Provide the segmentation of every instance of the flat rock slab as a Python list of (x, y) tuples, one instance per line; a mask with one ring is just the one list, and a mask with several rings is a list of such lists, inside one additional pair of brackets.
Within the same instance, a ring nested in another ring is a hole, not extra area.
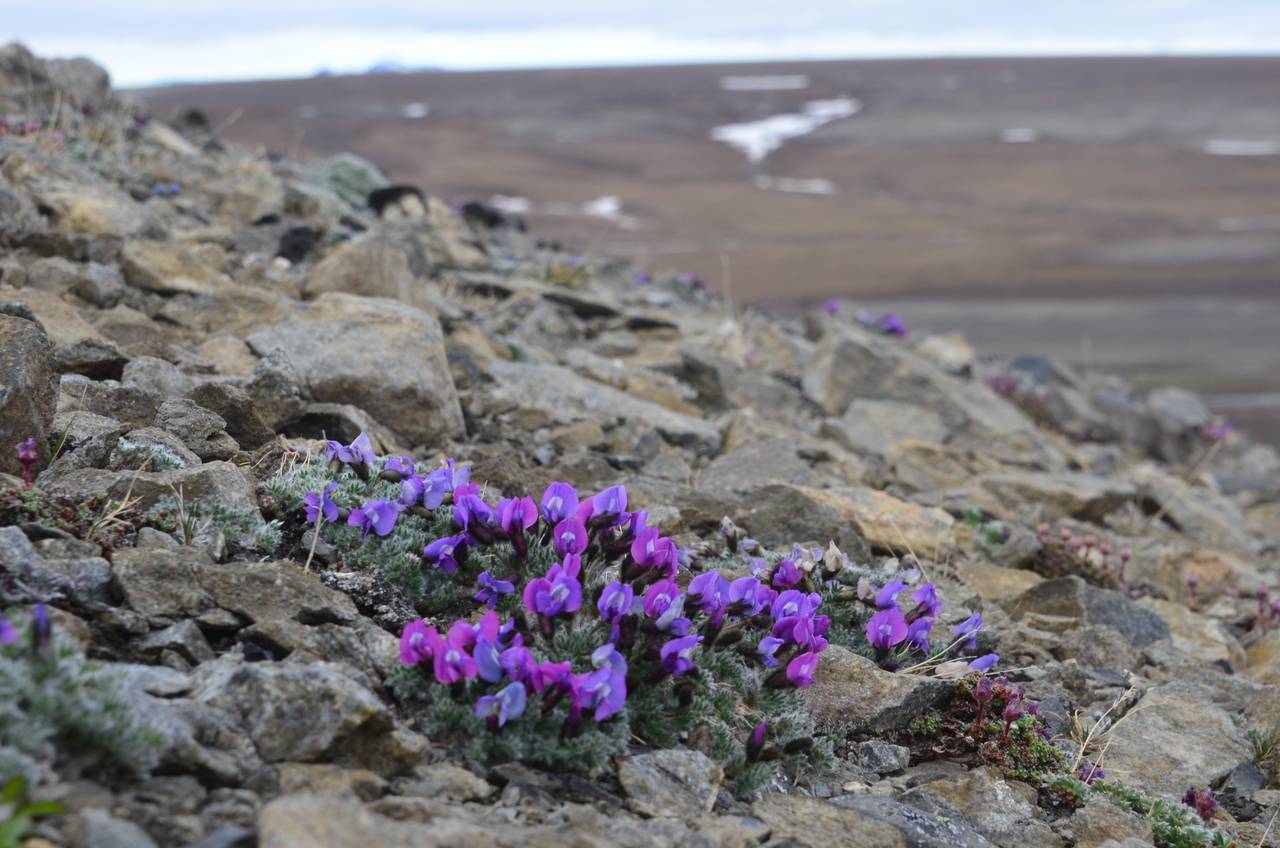
[(650, 816), (691, 816), (710, 811), (715, 803), (723, 777), (722, 769), (701, 752), (682, 749), (666, 749), (629, 757), (619, 763), (617, 774), (618, 779), (628, 797), (628, 804), (636, 812)]
[(883, 671), (871, 661), (843, 647), (832, 645), (823, 652), (813, 684), (802, 691), (807, 705), (821, 727), (880, 732), (905, 727), (911, 720), (944, 703), (952, 694), (954, 685), (950, 682), (931, 677)]

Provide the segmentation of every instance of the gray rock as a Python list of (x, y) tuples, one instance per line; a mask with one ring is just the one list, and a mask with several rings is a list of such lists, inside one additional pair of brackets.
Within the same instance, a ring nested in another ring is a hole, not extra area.
[(60, 383), (57, 409), (61, 412), (85, 411), (135, 427), (144, 427), (152, 423), (161, 399), (156, 395), (136, 387), (125, 386), (114, 380), (90, 380), (79, 375), (64, 375)]
[(1137, 839), (1144, 846), (1152, 843), (1152, 829), (1146, 819), (1122, 808), (1101, 797), (1090, 797), (1086, 804), (1072, 815), (1063, 830), (1074, 842), (1075, 848), (1100, 848), (1107, 843), (1123, 842), (1128, 839)]
[(175, 435), (202, 460), (224, 460), (232, 458), (239, 450), (239, 445), (226, 431), (227, 422), (220, 416), (204, 408), (189, 398), (177, 397), (162, 402), (153, 425)]
[(910, 759), (910, 750), (903, 746), (890, 744), (877, 740), (867, 740), (858, 744), (855, 753), (858, 761), (864, 768), (881, 775), (894, 774), (903, 771), (908, 767)]
[(840, 646), (832, 645), (823, 653), (812, 685), (802, 691), (807, 707), (821, 726), (857, 732), (866, 731), (881, 733), (906, 727), (913, 719), (946, 702), (954, 691), (951, 683), (937, 678), (883, 671), (871, 661)]
[(1018, 782), (1005, 780), (985, 766), (958, 777), (930, 782), (904, 793), (902, 801), (939, 816), (958, 815), (995, 844), (1004, 848), (1016, 848), (1028, 844), (1057, 848), (1065, 844), (1062, 838), (1041, 821), (1041, 814), (1036, 804), (1036, 791), (1031, 786)]
[(397, 236), (393, 233), (378, 231), (363, 234), (333, 248), (309, 273), (304, 290), (305, 297), (314, 298), (326, 292), (344, 292), (355, 295), (391, 299), (429, 309), (430, 300), (425, 295), (425, 277), (429, 269), (426, 255), (407, 233)]
[(920, 808), (886, 797), (871, 795), (845, 795), (831, 801), (833, 806), (853, 811), (874, 821), (894, 827), (901, 833), (911, 848), (988, 848), (993, 844), (961, 817), (950, 815), (937, 815)]
[(165, 651), (175, 652), (187, 662), (193, 665), (213, 659), (215, 653), (194, 621), (184, 620), (162, 630), (152, 633), (140, 642), (138, 646), (139, 650), (148, 655), (158, 655)]
[(228, 383), (208, 382), (198, 386), (188, 392), (188, 397), (200, 406), (223, 419), (226, 433), (241, 446), (247, 449), (254, 449), (272, 439), (275, 434), (259, 413), (252, 398), (245, 389)]
[(815, 485), (818, 476), (809, 463), (799, 456), (795, 439), (773, 438), (751, 442), (715, 458), (702, 472), (697, 482), (700, 487), (729, 492), (746, 490), (765, 482), (782, 482), (803, 485)]
[(127, 493), (139, 500), (138, 508), (145, 510), (160, 500), (173, 497), (174, 491), (181, 490), (186, 501), (210, 500), (234, 511), (248, 513), (251, 518), (259, 514), (253, 484), (238, 467), (228, 462), (209, 462), (193, 467), (151, 472), (117, 471), (95, 468), (76, 468), (63, 471), (51, 469), (39, 477), (40, 485), (49, 490), (81, 497), (105, 492), (112, 498), (123, 498)]
[(254, 367), (247, 389), (259, 414), (268, 428), (274, 431), (279, 430), (302, 414), (308, 404), (305, 396), (303, 378), (286, 352), (279, 348), (265, 353)]
[(330, 292), (315, 300), (299, 320), (290, 321), (249, 336), (249, 344), (259, 356), (281, 349), (297, 369), (315, 400), (358, 405), (412, 444), (457, 437), (465, 433), (462, 413), (449, 372), (441, 327), (434, 317), (410, 306), (391, 301)]
[(893, 444), (908, 439), (939, 443), (944, 442), (950, 431), (937, 413), (918, 405), (903, 402), (854, 398), (841, 417), (824, 419), (820, 434), (836, 441), (849, 450), (862, 454), (879, 454)]
[(410, 776), (395, 781), (396, 794), (445, 799), (456, 802), (481, 801), (492, 795), (494, 787), (465, 768), (447, 762), (418, 766)]
[(104, 810), (96, 809), (87, 809), (79, 812), (76, 821), (77, 838), (75, 843), (78, 848), (155, 848), (155, 843), (146, 832), (137, 825), (129, 821), (115, 817)]
[(715, 803), (723, 777), (722, 769), (701, 752), (684, 749), (665, 749), (624, 758), (618, 765), (617, 775), (631, 809), (642, 815), (688, 817), (711, 811)]
[(1169, 636), (1169, 627), (1156, 613), (1135, 604), (1120, 592), (1091, 586), (1078, 577), (1070, 576), (1042, 582), (1006, 602), (1004, 606), (1012, 618), (1052, 632), (1063, 633), (1084, 625), (1098, 625), (1113, 628), (1136, 647), (1142, 647)]
[(1229, 713), (1213, 703), (1215, 691), (1205, 686), (1179, 682), (1159, 686), (1145, 693), (1122, 721), (1116, 722), (1109, 735), (1106, 761), (1107, 777), (1154, 794), (1179, 797), (1192, 785), (1200, 786), (1216, 784), (1251, 755), (1244, 728), (1235, 722)]
[[(772, 794), (751, 805), (751, 814), (771, 827), (773, 840), (782, 845), (811, 846), (846, 846), (850, 848), (904, 848), (921, 844), (942, 847), (940, 842), (917, 842), (914, 836), (910, 841), (900, 828), (901, 815), (896, 820), (881, 809), (870, 811), (844, 803), (836, 803), (795, 795)], [(930, 822), (933, 827), (942, 832), (948, 832), (942, 823)], [(983, 843), (967, 843), (977, 848)], [(928, 820), (922, 813), (917, 820)], [(948, 841), (947, 846), (958, 844)]]
[(132, 360), (124, 367), (120, 381), (122, 385), (139, 389), (161, 399), (179, 397), (187, 391), (191, 384), (190, 378), (171, 363), (165, 360), (150, 356), (140, 356)]
[(16, 446), (30, 436), (35, 437), (41, 461), (48, 461), (48, 441), (57, 401), (58, 378), (53, 368), (52, 345), (42, 326), (34, 321), (0, 313), (0, 472), (19, 474), (22, 468), (16, 461)]
[(78, 296), (87, 302), (101, 309), (109, 309), (117, 305), (125, 295), (127, 288), (123, 276), (117, 268), (95, 262), (88, 262), (76, 277), (71, 290)]

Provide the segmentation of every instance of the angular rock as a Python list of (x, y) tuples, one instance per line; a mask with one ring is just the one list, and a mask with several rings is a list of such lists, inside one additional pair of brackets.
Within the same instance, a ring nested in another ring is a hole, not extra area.
[(856, 732), (882, 733), (906, 727), (913, 719), (946, 702), (953, 692), (953, 683), (932, 677), (883, 671), (871, 661), (839, 645), (831, 645), (823, 653), (812, 685), (802, 691), (807, 706), (821, 726)]
[(918, 405), (895, 401), (873, 400), (854, 398), (841, 417), (825, 419), (820, 430), (821, 434), (838, 442), (849, 450), (863, 454), (877, 454), (900, 441), (911, 439), (925, 442), (942, 443), (950, 432), (937, 413)]
[(766, 546), (777, 547), (797, 542), (811, 542), (822, 545), (832, 541), (852, 554), (864, 545), (904, 554), (910, 552), (925, 558), (942, 559), (954, 550), (954, 520), (948, 513), (936, 508), (918, 506), (877, 490), (863, 488), (815, 489), (787, 484), (771, 484), (751, 490), (741, 516), (743, 525)]
[(907, 839), (898, 827), (859, 810), (807, 797), (788, 795), (770, 795), (751, 805), (751, 814), (771, 826), (773, 839), (789, 844), (818, 848), (838, 845), (850, 848), (907, 848), (918, 843)]
[(77, 835), (76, 844), (77, 848), (155, 848), (156, 844), (146, 832), (133, 822), (113, 816), (105, 810), (95, 809), (87, 809), (79, 812), (75, 826)]
[(204, 408), (189, 398), (177, 397), (162, 402), (154, 421), (155, 426), (175, 435), (202, 460), (224, 460), (232, 458), (240, 449), (238, 444), (226, 431), (227, 422), (220, 416)]
[(1000, 848), (1017, 848), (1029, 844), (1051, 848), (1061, 848), (1065, 842), (1043, 822), (1036, 801), (1036, 790), (1030, 786), (1016, 781), (1007, 781), (988, 768), (982, 766), (956, 778), (951, 778), (926, 783), (909, 791), (901, 797), (904, 802), (943, 817), (957, 814)]
[(429, 270), (426, 256), (406, 233), (400, 237), (382, 232), (369, 232), (345, 242), (332, 249), (309, 273), (304, 290), (305, 297), (314, 298), (327, 292), (343, 292), (355, 295), (390, 299), (422, 307), (428, 304), (420, 290), (426, 285), (420, 279)]
[(447, 363), (442, 331), (435, 318), (410, 306), (386, 300), (330, 292), (315, 300), (300, 318), (251, 335), (248, 342), (261, 357), (278, 350), (287, 356), (316, 400), (357, 405), (413, 444), (463, 436), (466, 429)]
[(715, 803), (723, 777), (722, 769), (701, 752), (684, 749), (666, 749), (627, 757), (619, 763), (617, 772), (618, 780), (627, 796), (630, 808), (641, 815), (688, 817), (711, 811)]
[(253, 485), (238, 467), (228, 462), (218, 461), (191, 467), (152, 472), (114, 471), (97, 468), (75, 468), (62, 472), (52, 468), (39, 477), (40, 484), (46, 489), (75, 496), (88, 496), (104, 492), (114, 499), (121, 499), (127, 495), (139, 499), (138, 508), (145, 510), (160, 500), (173, 497), (174, 492), (180, 489), (187, 501), (210, 500), (234, 511), (257, 515), (258, 509)]
[(717, 428), (704, 420), (668, 410), (656, 404), (636, 399), (611, 387), (585, 378), (564, 367), (529, 363), (496, 361), (487, 366), (497, 383), (485, 389), (484, 408), (491, 415), (512, 413), (540, 426), (569, 423), (580, 420), (592, 420), (602, 424), (617, 419), (632, 420), (659, 433), (668, 441), (713, 456), (719, 449), (721, 437)]
[(1162, 685), (1147, 691), (1121, 722), (1117, 722), (1109, 734), (1106, 761), (1107, 777), (1156, 795), (1180, 797), (1191, 786), (1213, 785), (1251, 756), (1244, 729), (1224, 710), (1214, 704), (1212, 690), (1204, 686), (1180, 682)]
[(245, 389), (228, 383), (209, 382), (201, 384), (188, 392), (187, 396), (198, 405), (214, 414), (223, 420), (226, 434), (242, 447), (251, 450), (271, 440), (275, 434), (262, 418), (251, 397)]
[(58, 379), (53, 367), (51, 343), (43, 328), (35, 321), (0, 313), (0, 472), (19, 474), (22, 469), (16, 460), (16, 445), (29, 437), (35, 437), (38, 451), (42, 461), (46, 461), (49, 453), (48, 442), (57, 402)]
[(226, 273), (226, 255), (221, 248), (213, 244), (192, 244), (138, 239), (127, 242), (122, 249), (121, 260), (123, 273), (130, 286), (161, 294), (213, 294), (233, 283)]
[(1084, 625), (1099, 625), (1113, 628), (1138, 648), (1169, 636), (1169, 627), (1158, 615), (1133, 603), (1123, 593), (1091, 586), (1078, 577), (1070, 576), (1041, 582), (1020, 595), (1005, 602), (1005, 608), (1013, 620), (1026, 622), (1042, 629), (1062, 633)]

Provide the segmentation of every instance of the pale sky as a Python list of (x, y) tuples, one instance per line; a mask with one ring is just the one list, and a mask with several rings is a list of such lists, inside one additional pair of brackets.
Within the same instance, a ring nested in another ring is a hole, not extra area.
[(85, 0), (0, 0), (0, 41), (20, 40), (41, 55), (86, 55), (106, 66), (118, 86), (143, 85), (176, 80), (221, 80), (308, 76), (320, 69), (352, 73), (382, 62), (460, 70), (478, 69), (796, 59), (982, 55), (1280, 53), (1280, 3), (1275, 0), (677, 0), (504, 0), (465, 2), (430, 0)]

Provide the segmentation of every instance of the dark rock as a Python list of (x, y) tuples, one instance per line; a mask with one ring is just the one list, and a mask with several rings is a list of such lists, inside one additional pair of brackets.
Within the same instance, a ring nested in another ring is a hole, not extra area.
[(1091, 586), (1078, 577), (1070, 576), (1042, 582), (1004, 604), (1014, 621), (1025, 621), (1039, 628), (1061, 633), (1080, 626), (1091, 624), (1109, 627), (1117, 631), (1136, 647), (1142, 647), (1169, 636), (1169, 627), (1156, 613), (1135, 604), (1120, 592)]

